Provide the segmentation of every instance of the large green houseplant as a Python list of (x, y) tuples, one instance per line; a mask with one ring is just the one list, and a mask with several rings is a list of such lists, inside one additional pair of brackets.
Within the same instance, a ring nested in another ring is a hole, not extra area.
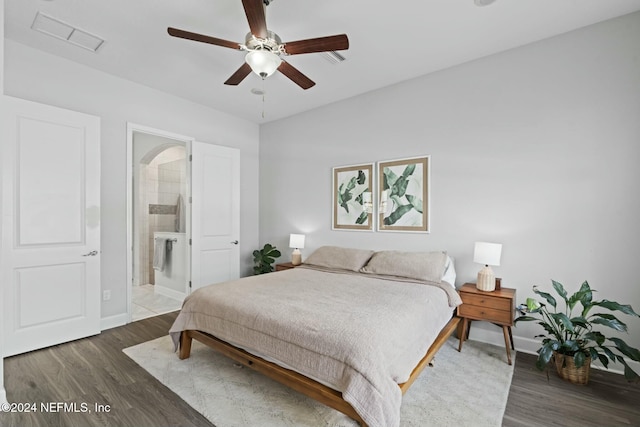
[[(598, 359), (604, 367), (608, 368), (609, 361), (618, 362), (624, 365), (624, 374), (627, 379), (638, 381), (640, 377), (625, 361), (625, 356), (634, 361), (640, 361), (640, 351), (628, 345), (622, 339), (615, 337), (607, 337), (595, 327), (604, 326), (620, 332), (627, 332), (627, 325), (610, 313), (594, 311), (598, 309), (606, 309), (610, 311), (618, 311), (631, 316), (640, 317), (630, 306), (607, 300), (593, 301), (593, 295), (596, 291), (591, 289), (586, 280), (577, 292), (569, 296), (561, 283), (552, 280), (553, 287), (564, 303), (564, 310), (558, 310), (556, 298), (550, 294), (533, 287), (533, 292), (543, 298), (546, 304), (533, 298), (527, 298), (525, 311), (538, 317), (525, 314), (517, 318), (515, 322), (528, 321), (535, 321), (546, 330), (544, 334), (538, 335), (534, 338), (543, 338), (536, 365), (540, 370), (544, 370), (554, 357), (560, 375), (565, 378), (560, 371), (569, 363), (577, 368), (589, 367), (591, 359)], [(585, 381), (575, 381), (583, 384), (588, 381), (588, 372)]]
[(274, 246), (268, 243), (261, 249), (253, 251), (254, 263), (253, 271), (255, 276), (256, 275), (272, 272), (274, 271), (273, 263), (275, 262), (275, 259), (281, 256), (281, 252)]

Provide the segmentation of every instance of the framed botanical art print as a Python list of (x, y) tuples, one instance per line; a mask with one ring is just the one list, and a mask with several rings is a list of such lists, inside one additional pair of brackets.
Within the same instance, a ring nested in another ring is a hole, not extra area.
[(332, 228), (335, 230), (356, 230), (373, 231), (373, 215), (368, 207), (372, 206), (371, 201), (373, 189), (373, 163), (360, 165), (337, 167), (333, 168), (333, 195)]
[(429, 233), (429, 200), (430, 156), (378, 162), (378, 198), (379, 202), (378, 217), (378, 231), (420, 232)]

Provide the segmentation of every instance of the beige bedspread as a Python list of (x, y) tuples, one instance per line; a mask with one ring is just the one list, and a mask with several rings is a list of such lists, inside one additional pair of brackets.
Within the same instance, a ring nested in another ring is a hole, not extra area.
[(198, 289), (186, 299), (182, 309), (170, 331), (176, 347), (182, 330), (199, 330), (271, 359), (281, 361), (283, 365), (339, 390), (370, 427), (395, 427), (399, 425), (401, 392), (397, 384), (406, 381), (437, 335), (450, 318), (453, 309), (460, 301), (451, 285), (390, 280), (363, 274), (324, 271), (306, 268), (296, 268), (280, 272), (251, 277)]

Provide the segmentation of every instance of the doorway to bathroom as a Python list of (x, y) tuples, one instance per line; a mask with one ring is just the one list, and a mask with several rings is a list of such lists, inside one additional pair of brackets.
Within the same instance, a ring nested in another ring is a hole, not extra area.
[(239, 278), (241, 238), (240, 233), (240, 149), (200, 142), (188, 137), (139, 125), (127, 123), (127, 258), (127, 314), (129, 322), (179, 309), (185, 296), (200, 287)]
[(133, 129), (130, 133), (131, 143), (131, 179), (130, 236), (132, 251), (131, 261), (130, 322), (178, 310), (188, 292), (190, 255), (188, 240), (190, 225), (189, 186), (189, 139), (148, 130)]

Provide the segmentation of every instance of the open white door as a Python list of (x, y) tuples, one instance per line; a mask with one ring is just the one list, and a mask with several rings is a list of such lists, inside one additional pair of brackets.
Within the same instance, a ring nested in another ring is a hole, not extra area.
[(4, 289), (3, 306), (5, 357), (100, 333), (100, 120), (96, 117), (6, 96), (2, 114), (2, 196), (3, 210), (2, 255), (3, 259), (1, 276)]
[(238, 149), (207, 144), (194, 141), (191, 148), (192, 154), (191, 177), (192, 193), (192, 214), (191, 283), (192, 291), (203, 286), (239, 278), (240, 186), (240, 154)]

